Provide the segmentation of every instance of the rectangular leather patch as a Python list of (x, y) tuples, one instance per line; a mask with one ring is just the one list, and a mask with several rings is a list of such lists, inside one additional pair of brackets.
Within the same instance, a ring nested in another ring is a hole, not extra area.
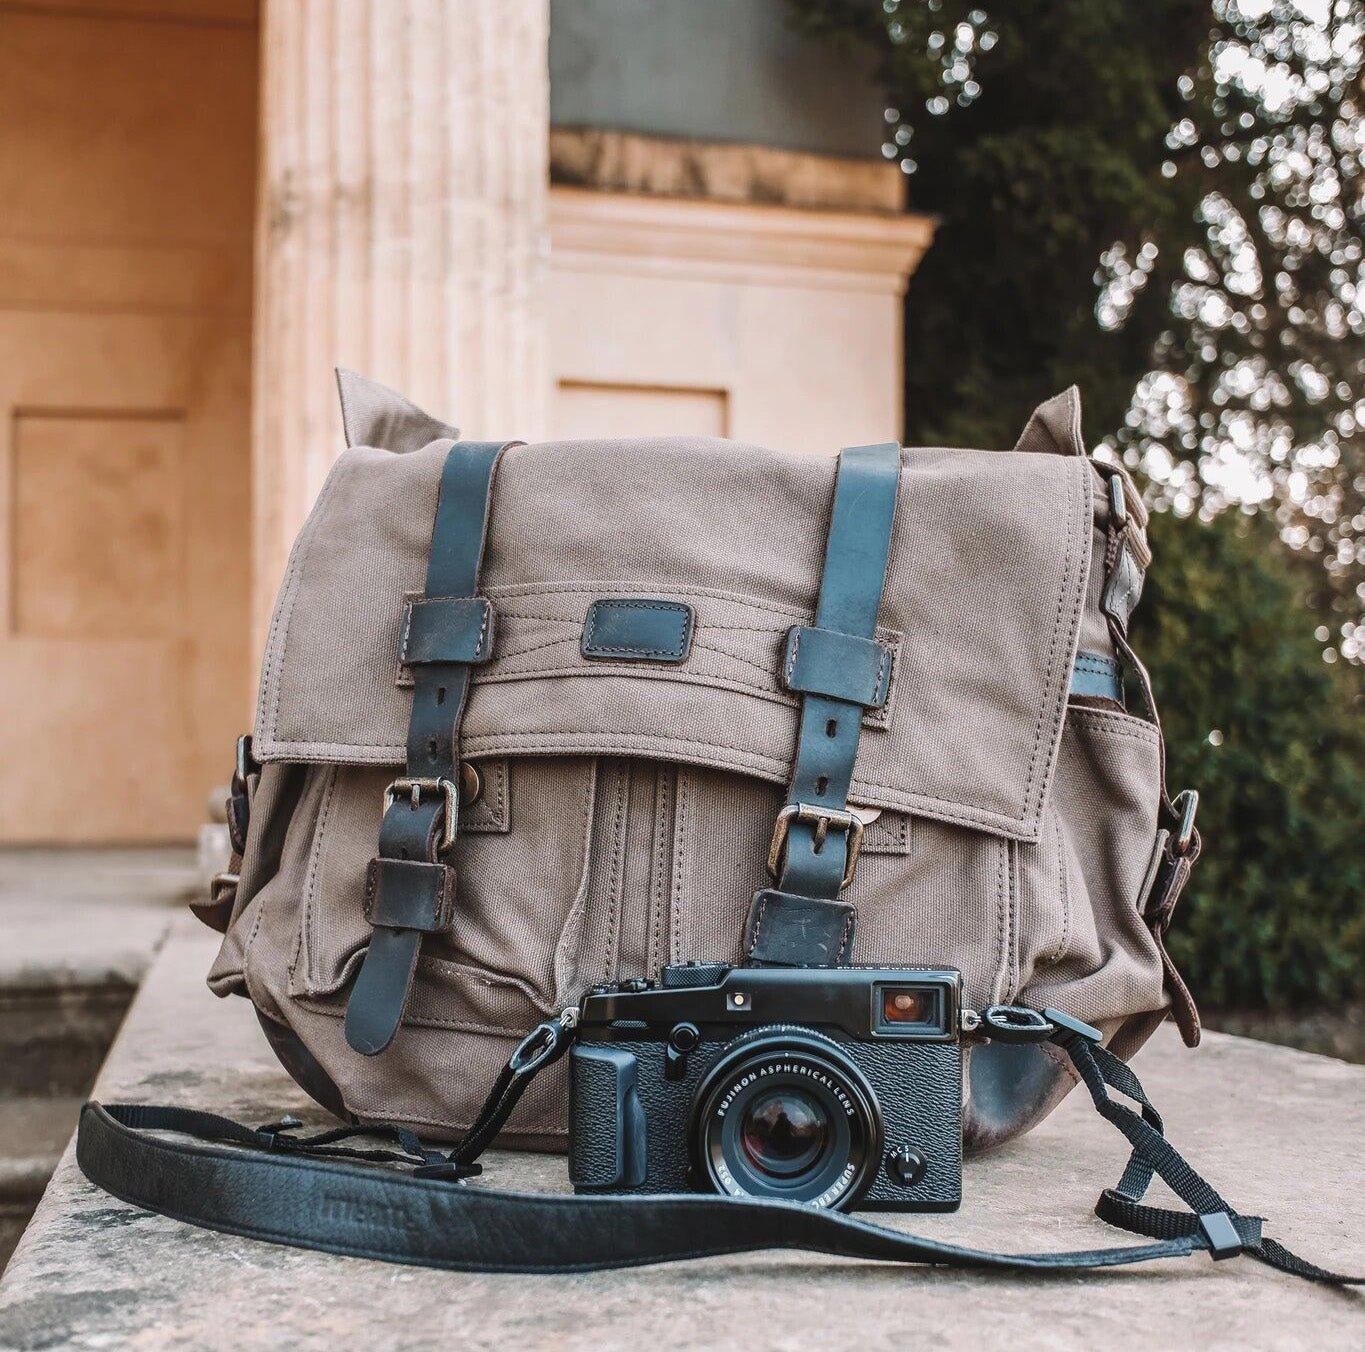
[(602, 660), (683, 663), (690, 654), (694, 621), (694, 611), (689, 604), (644, 598), (603, 598), (593, 602), (587, 611), (581, 642), (581, 652), (585, 658)]

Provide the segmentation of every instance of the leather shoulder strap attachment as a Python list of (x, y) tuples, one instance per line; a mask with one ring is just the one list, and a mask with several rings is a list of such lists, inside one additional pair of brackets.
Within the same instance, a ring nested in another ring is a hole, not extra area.
[(363, 1055), (375, 1055), (388, 1047), (401, 1022), (424, 934), (448, 930), (454, 925), (457, 878), (449, 857), (458, 833), (460, 786), (458, 734), (474, 667), (492, 656), (494, 607), (477, 592), (496, 465), (508, 442), (456, 443), (446, 456), (436, 509), (424, 596), (407, 604), (401, 632), (400, 659), (413, 676), (413, 701), (408, 733), (406, 772), (386, 789), (377, 856), (369, 865), (365, 909), (373, 934), (347, 1005), (345, 1033), (348, 1044)]
[(744, 948), (748, 961), (761, 965), (839, 966), (849, 961), (855, 924), (854, 907), (840, 898), (856, 867), (864, 823), (846, 805), (865, 712), (886, 702), (892, 654), (875, 639), (900, 478), (901, 448), (893, 443), (848, 448), (840, 454), (815, 625), (795, 627), (788, 636), (781, 677), (788, 688), (803, 695), (797, 744), (788, 798), (776, 822), (769, 863), (775, 886), (757, 891), (747, 919)]

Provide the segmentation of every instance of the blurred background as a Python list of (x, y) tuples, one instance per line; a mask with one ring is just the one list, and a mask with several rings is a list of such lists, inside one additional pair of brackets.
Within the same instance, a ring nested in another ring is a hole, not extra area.
[[(290, 542), (342, 441), (330, 368), (343, 363), (394, 386), (473, 437), (702, 432), (823, 453), (864, 439), (1009, 448), (1035, 405), (1073, 382), (1082, 387), (1087, 443), (1135, 471), (1154, 505), (1156, 559), (1136, 627), (1168, 724), (1172, 785), (1200, 788), (1206, 852), (1169, 941), (1211, 1024), (1364, 1059), (1365, 937), (1365, 322), (1361, 296), (1364, 0), (687, 0), (0, 0), (0, 944), (0, 1138), (60, 1137), (180, 894), (198, 883), (193, 844), (251, 713), (255, 659)], [(42, 1164), (0, 1158), (0, 1208), (16, 1213)]]

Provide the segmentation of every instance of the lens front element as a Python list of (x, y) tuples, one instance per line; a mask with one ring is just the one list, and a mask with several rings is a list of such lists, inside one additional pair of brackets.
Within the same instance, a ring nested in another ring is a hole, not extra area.
[(836, 1042), (810, 1030), (782, 1026), (760, 1030), (738, 1041), (712, 1068), (697, 1089), (691, 1139), (699, 1172), (716, 1191), (742, 1196), (772, 1197), (834, 1208), (850, 1205), (874, 1174), (881, 1152), (881, 1117), (873, 1094), (861, 1072)]
[(833, 1133), (826, 1109), (813, 1097), (800, 1089), (784, 1088), (766, 1092), (750, 1101), (745, 1111), (741, 1131), (742, 1146), (749, 1159), (759, 1171), (775, 1178), (788, 1178), (801, 1173), (823, 1154)]

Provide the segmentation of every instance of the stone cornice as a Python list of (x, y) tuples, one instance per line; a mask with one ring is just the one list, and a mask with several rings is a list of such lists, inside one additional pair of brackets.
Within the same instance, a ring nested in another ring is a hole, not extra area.
[(682, 199), (552, 186), (549, 204), (552, 267), (714, 278), (719, 281), (775, 280), (787, 285), (901, 292), (933, 237), (935, 221), (923, 215), (798, 209), (790, 207)]

